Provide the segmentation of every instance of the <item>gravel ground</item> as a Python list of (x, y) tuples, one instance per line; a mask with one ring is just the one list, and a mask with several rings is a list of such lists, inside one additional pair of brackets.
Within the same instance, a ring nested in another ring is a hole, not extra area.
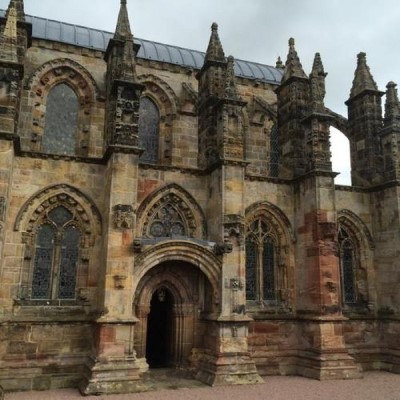
[(363, 379), (357, 380), (331, 381), (319, 381), (298, 377), (265, 377), (265, 383), (256, 385), (215, 387), (185, 388), (154, 391), (150, 392), (118, 395), (82, 397), (78, 391), (71, 389), (40, 392), (30, 392), (10, 393), (5, 395), (5, 400), (63, 400), (70, 399), (137, 400), (231, 400), (235, 399), (242, 400), (323, 400), (400, 400), (400, 375), (383, 372), (366, 372)]

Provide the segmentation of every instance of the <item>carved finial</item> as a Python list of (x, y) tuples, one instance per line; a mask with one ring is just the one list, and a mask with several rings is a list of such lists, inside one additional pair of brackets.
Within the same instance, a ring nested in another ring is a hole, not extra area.
[(284, 69), (284, 66), (280, 56), (278, 56), (276, 63), (276, 68), (279, 69)]
[(217, 23), (214, 22), (211, 27), (211, 31), (212, 31), (208, 47), (205, 58), (205, 61), (218, 61), (225, 62), (225, 55), (219, 37), (218, 31), (218, 27)]
[(227, 59), (227, 66), (225, 84), (225, 96), (228, 98), (238, 100), (240, 99), (239, 93), (238, 93), (235, 80), (234, 63), (234, 57), (230, 55)]
[(369, 67), (366, 60), (366, 52), (360, 52), (357, 56), (357, 66), (350, 94), (350, 98), (354, 97), (366, 90), (378, 91), (378, 88), (374, 80)]
[(400, 126), (400, 106), (398, 97), (397, 86), (396, 82), (390, 81), (387, 85), (385, 108), (385, 116), (384, 121), (385, 126), (392, 126), (395, 124)]
[(323, 113), (325, 109), (324, 105), (325, 89), (325, 78), (327, 74), (324, 70), (323, 64), (321, 58), (320, 53), (316, 53), (314, 59), (312, 70), (310, 74), (311, 88), (311, 92), (312, 108), (314, 112), (318, 112)]
[(300, 61), (294, 46), (295, 42), (294, 38), (289, 38), (289, 50), (285, 67), (285, 71), (284, 75), (282, 79), (282, 83), (288, 80), (289, 78), (294, 77), (303, 78), (307, 78)]
[(327, 73), (325, 73), (320, 53), (316, 53), (314, 59), (311, 75), (312, 76), (321, 76), (326, 77)]

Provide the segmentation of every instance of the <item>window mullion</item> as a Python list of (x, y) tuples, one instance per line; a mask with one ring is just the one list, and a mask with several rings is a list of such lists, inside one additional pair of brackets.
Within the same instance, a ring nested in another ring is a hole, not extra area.
[(51, 294), (51, 298), (53, 299), (57, 299), (58, 297), (59, 276), (60, 272), (61, 254), (62, 237), (62, 234), (59, 230), (59, 232), (57, 232), (56, 240), (54, 252), (53, 266), (52, 279), (51, 287), (52, 289)]

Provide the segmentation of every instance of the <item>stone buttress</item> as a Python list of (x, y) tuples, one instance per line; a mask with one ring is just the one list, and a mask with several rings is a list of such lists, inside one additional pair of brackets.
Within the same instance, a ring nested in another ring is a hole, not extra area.
[(134, 391), (139, 377), (139, 370), (133, 345), (134, 329), (136, 321), (132, 314), (133, 282), (133, 269), (131, 244), (133, 240), (132, 234), (134, 225), (133, 212), (136, 206), (137, 181), (138, 177), (138, 161), (141, 151), (138, 140), (138, 120), (140, 95), (144, 87), (136, 82), (135, 60), (138, 49), (133, 40), (128, 17), (126, 0), (121, 0), (121, 6), (114, 38), (110, 40), (105, 56), (107, 64), (106, 85), (106, 110), (105, 133), (107, 163), (104, 184), (105, 203), (107, 208), (104, 214), (104, 255), (105, 261), (102, 273), (104, 287), (102, 295), (103, 310), (102, 315), (96, 322), (96, 352), (88, 364), (86, 375), (80, 389), (83, 394), (104, 393), (116, 393)]

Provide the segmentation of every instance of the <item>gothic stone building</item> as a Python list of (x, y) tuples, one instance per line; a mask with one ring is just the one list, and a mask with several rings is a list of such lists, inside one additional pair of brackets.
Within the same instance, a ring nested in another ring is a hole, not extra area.
[[(125, 0), (121, 1), (116, 31), (112, 34), (24, 15), (23, 0), (11, 0), (7, 10), (2, 12), (0, 50), (0, 384), (7, 390), (79, 387), (83, 394), (136, 391), (146, 369), (164, 366), (190, 369), (200, 380), (213, 385), (259, 382), (267, 374), (295, 374), (318, 379), (358, 378), (367, 368), (400, 372), (400, 216), (400, 107), (395, 83), (388, 83), (383, 117), (382, 96), (366, 63), (366, 54), (360, 53), (348, 101), (348, 120), (324, 106), (326, 72), (317, 53), (310, 75), (305, 74), (291, 38), (286, 64), (279, 62), (273, 67), (226, 58), (214, 23), (206, 54), (132, 38)], [(351, 142), (352, 186), (335, 186), (331, 163), (329, 127), (339, 128)]]

